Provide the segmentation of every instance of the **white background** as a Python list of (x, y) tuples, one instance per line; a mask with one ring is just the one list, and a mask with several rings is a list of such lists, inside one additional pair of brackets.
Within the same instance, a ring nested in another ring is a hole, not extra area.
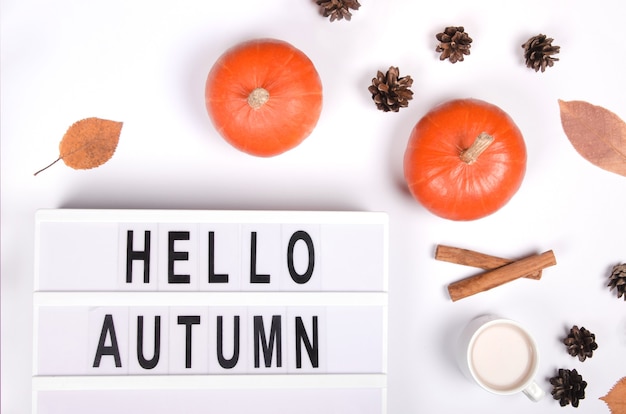
[[(559, 368), (576, 368), (588, 382), (587, 394), (576, 413), (609, 413), (600, 399), (626, 372), (626, 304), (605, 287), (611, 266), (626, 261), (626, 178), (596, 168), (577, 154), (561, 129), (557, 100), (583, 100), (606, 107), (626, 120), (626, 104), (622, 83), (626, 57), (619, 31), (623, 24), (622, 3), (616, 0), (593, 1), (431, 2), (400, 0), (365, 0), (350, 22), (322, 19), (312, 1), (277, 0), (203, 1), (1, 1), (2, 271), (2, 413), (11, 414), (30, 411), (34, 210), (41, 208), (130, 208), (352, 210), (385, 211), (390, 215), (389, 348), (388, 403), (390, 413), (477, 411), (492, 413), (563, 412), (550, 396), (534, 405), (521, 395), (504, 397), (488, 394), (462, 377), (454, 362), (453, 351), (457, 331), (472, 317), (489, 311), (518, 320), (534, 334), (541, 350), (540, 383), (549, 394), (548, 378)], [(465, 224), (434, 217), (408, 196), (402, 174), (403, 153), (411, 128), (428, 109), (446, 99), (470, 96), (492, 102), (509, 113), (525, 135), (529, 167), (522, 187), (509, 204), (492, 216)], [(213, 62), (227, 48), (242, 40), (270, 36), (288, 41), (305, 52), (316, 65), (324, 85), (324, 107), (316, 130), (298, 148), (277, 157), (262, 160), (236, 151), (217, 135), (204, 110), (204, 82)], [(452, 304), (447, 296), (446, 284), (476, 272), (467, 268), (433, 260), (434, 248), (439, 242), (512, 258), (553, 248), (559, 264), (545, 271), (542, 281), (522, 280)], [(93, 116), (125, 122), (114, 158), (94, 171), (75, 171), (60, 163), (35, 178), (32, 173), (57, 158), (60, 138), (74, 121)], [(414, 100), (397, 114), (377, 111), (367, 90), (373, 75), (393, 65), (414, 78)], [(448, 25), (463, 25), (474, 40), (470, 56), (455, 65), (437, 60), (435, 34)], [(543, 74), (525, 68), (520, 45), (537, 33), (546, 33), (561, 47), (560, 60)], [(600, 348), (583, 364), (568, 355), (560, 340), (574, 323), (594, 331)]]

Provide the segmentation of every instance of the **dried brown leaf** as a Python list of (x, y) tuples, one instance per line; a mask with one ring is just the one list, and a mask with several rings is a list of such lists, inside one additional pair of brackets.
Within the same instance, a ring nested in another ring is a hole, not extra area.
[(97, 167), (107, 162), (113, 155), (118, 144), (122, 126), (122, 122), (113, 121), (94, 117), (90, 117), (76, 122), (68, 128), (59, 145), (60, 154), (57, 160), (34, 174), (36, 175), (62, 159), (67, 166), (76, 169), (89, 169)]
[(626, 123), (612, 112), (600, 106), (596, 106), (584, 101), (559, 101), (561, 120), (564, 131), (570, 141), (579, 154), (593, 164), (608, 171), (621, 175), (626, 177)]
[(626, 414), (626, 376), (616, 383), (614, 387), (610, 390), (608, 394), (599, 398), (602, 400), (608, 405), (610, 410), (612, 414)]

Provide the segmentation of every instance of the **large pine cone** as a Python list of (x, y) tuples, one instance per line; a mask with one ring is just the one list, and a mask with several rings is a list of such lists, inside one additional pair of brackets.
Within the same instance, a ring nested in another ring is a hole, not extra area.
[(409, 100), (413, 98), (413, 93), (410, 89), (414, 80), (409, 76), (399, 77), (399, 69), (396, 67), (390, 67), (388, 71), (384, 74), (380, 71), (377, 72), (377, 77), (372, 79), (372, 84), (368, 88), (378, 109), (388, 112), (389, 111), (398, 112), (400, 108), (408, 106)]
[(580, 361), (584, 362), (587, 357), (591, 358), (593, 355), (593, 351), (597, 349), (598, 345), (595, 340), (595, 335), (585, 328), (583, 327), (579, 328), (575, 324), (571, 329), (569, 334), (562, 342), (567, 346), (568, 352), (571, 356), (577, 356)]
[(440, 42), (436, 49), (437, 52), (441, 52), (440, 59), (441, 60), (449, 59), (452, 64), (464, 60), (464, 55), (469, 55), (472, 41), (471, 37), (464, 31), (464, 27), (461, 26), (457, 27), (451, 26), (445, 28), (443, 32), (436, 35), (436, 39)]
[(560, 46), (552, 46), (553, 39), (546, 36), (547, 35), (540, 34), (530, 38), (527, 42), (522, 45), (524, 49), (524, 56), (527, 67), (535, 70), (535, 72), (539, 71), (544, 72), (547, 67), (552, 67), (555, 61), (560, 60), (552, 56), (560, 52)]
[(576, 369), (571, 370), (567, 369), (559, 369), (557, 376), (551, 378), (550, 381), (553, 387), (551, 394), (555, 400), (559, 400), (560, 406), (564, 407), (570, 403), (573, 407), (578, 407), (580, 400), (585, 398), (585, 390), (587, 383), (577, 371)]
[(320, 7), (320, 13), (325, 17), (330, 17), (330, 21), (340, 20), (344, 19), (350, 21), (352, 16), (350, 9), (354, 10), (358, 10), (361, 5), (357, 0), (315, 0), (317, 5)]
[(613, 267), (611, 274), (609, 278), (609, 286), (611, 291), (615, 289), (618, 297), (619, 298), (623, 296), (626, 302), (626, 263), (624, 263)]

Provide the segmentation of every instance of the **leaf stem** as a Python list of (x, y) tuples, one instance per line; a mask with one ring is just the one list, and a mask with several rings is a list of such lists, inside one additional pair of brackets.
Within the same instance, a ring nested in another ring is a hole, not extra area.
[(52, 166), (60, 160), (63, 158), (61, 156), (54, 161), (45, 167), (41, 169), (34, 173), (34, 177), (35, 176), (44, 171)]

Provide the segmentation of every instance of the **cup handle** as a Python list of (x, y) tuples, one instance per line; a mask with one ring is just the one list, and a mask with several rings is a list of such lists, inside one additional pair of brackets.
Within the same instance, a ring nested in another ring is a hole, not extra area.
[(534, 382), (532, 382), (522, 391), (531, 401), (536, 402), (540, 400), (545, 396), (545, 392)]

